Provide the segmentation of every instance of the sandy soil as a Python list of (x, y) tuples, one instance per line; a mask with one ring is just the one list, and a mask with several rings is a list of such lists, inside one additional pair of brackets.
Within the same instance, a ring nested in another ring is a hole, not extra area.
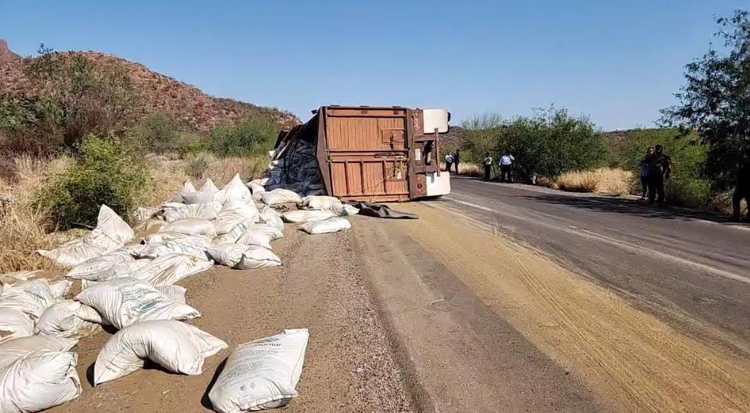
[(582, 379), (594, 392), (596, 400), (607, 410), (630, 411), (748, 411), (750, 407), (750, 361), (678, 331), (651, 315), (636, 309), (611, 291), (598, 286), (582, 276), (565, 269), (543, 255), (491, 232), (480, 224), (443, 210), (412, 203), (401, 208), (420, 215), (420, 226), (404, 222), (393, 226), (393, 231), (400, 231), (432, 254), (488, 307), (501, 318), (507, 321), (530, 342), (566, 369)]
[[(351, 246), (352, 232), (311, 237), (296, 230), (290, 224), (285, 232), (287, 238), (274, 242), (274, 248), (284, 262), (284, 267), (266, 270), (240, 271), (218, 267), (180, 283), (188, 289), (188, 302), (203, 313), (193, 324), (226, 341), (232, 348), (241, 343), (276, 333), (285, 328), (307, 327), (310, 331), (310, 340), (301, 380), (298, 386), (299, 396), (283, 410), (312, 412), (335, 411), (369, 412), (376, 411), (411, 411), (411, 401), (405, 389), (403, 375), (396, 363), (381, 321), (373, 305), (366, 278), (359, 263), (358, 254)], [(226, 350), (206, 360), (203, 374), (199, 376), (186, 376), (167, 373), (156, 367), (145, 369), (115, 381), (92, 388), (90, 378), (96, 356), (111, 334), (102, 332), (79, 343), (79, 373), (83, 382), (83, 393), (79, 399), (50, 411), (55, 412), (193, 412), (208, 411), (207, 391), (230, 350)]]

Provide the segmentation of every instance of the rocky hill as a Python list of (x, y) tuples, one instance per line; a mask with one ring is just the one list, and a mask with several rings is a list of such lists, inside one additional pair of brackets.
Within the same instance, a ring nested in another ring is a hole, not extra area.
[[(64, 60), (70, 59), (74, 56), (83, 56), (97, 66), (118, 65), (127, 73), (140, 98), (143, 114), (159, 112), (167, 114), (179, 121), (198, 131), (206, 131), (220, 124), (233, 121), (247, 116), (260, 115), (271, 117), (284, 128), (299, 123), (298, 119), (290, 113), (273, 108), (263, 107), (240, 101), (224, 98), (218, 98), (207, 95), (197, 88), (162, 74), (152, 71), (143, 65), (114, 56), (96, 52), (60, 52), (55, 55)], [(9, 49), (6, 42), (0, 39), (0, 93), (21, 96), (32, 97), (40, 93), (24, 74), (24, 66), (32, 62), (34, 58), (21, 58)]]

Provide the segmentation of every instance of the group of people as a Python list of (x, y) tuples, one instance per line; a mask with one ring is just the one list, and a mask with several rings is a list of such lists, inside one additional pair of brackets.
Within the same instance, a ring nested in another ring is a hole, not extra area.
[(455, 172), (457, 176), (459, 174), (460, 152), (461, 151), (457, 150), (451, 154), (450, 152), (445, 155), (446, 171), (450, 172), (452, 167), (455, 167)]
[(649, 204), (656, 202), (660, 205), (665, 204), (665, 184), (671, 175), (671, 161), (670, 157), (664, 154), (662, 145), (656, 145), (648, 148), (646, 154), (640, 163), (640, 179), (643, 191), (642, 190), (641, 200), (648, 199)]
[[(498, 160), (498, 164), (500, 168), (500, 178), (501, 182), (512, 182), (512, 168), (515, 158), (508, 151), (504, 151)], [(486, 152), (483, 160), (484, 172), (484, 180), (487, 181), (491, 180), (492, 176), (493, 159), (489, 152)]]

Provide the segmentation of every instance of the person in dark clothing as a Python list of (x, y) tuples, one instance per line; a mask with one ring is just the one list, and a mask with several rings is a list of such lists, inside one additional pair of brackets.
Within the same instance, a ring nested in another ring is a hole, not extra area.
[(455, 169), (456, 175), (459, 175), (459, 170), (460, 154), (459, 150), (456, 150), (453, 157), (453, 162), (455, 166)]
[(648, 203), (652, 205), (655, 199), (659, 205), (664, 205), (665, 201), (665, 181), (671, 177), (671, 158), (663, 153), (663, 147), (660, 145), (656, 145), (653, 156), (650, 159), (648, 171)]
[(493, 162), (492, 157), (491, 157), (489, 152), (486, 152), (485, 155), (483, 162), (484, 170), (484, 180), (488, 182), (491, 178), (492, 162)]
[(640, 170), (640, 180), (642, 187), (642, 191), (641, 200), (646, 199), (648, 192), (648, 181), (649, 177), (650, 161), (654, 154), (654, 147), (650, 146), (647, 150), (646, 154), (639, 164)]
[(738, 171), (737, 182), (733, 196), (733, 218), (735, 221), (739, 221), (741, 217), (741, 200), (744, 199), (748, 205), (748, 210), (746, 219), (750, 220), (750, 159), (746, 158), (743, 161)]
[(445, 163), (446, 165), (445, 170), (448, 172), (450, 172), (453, 161), (453, 155), (449, 153), (445, 155)]

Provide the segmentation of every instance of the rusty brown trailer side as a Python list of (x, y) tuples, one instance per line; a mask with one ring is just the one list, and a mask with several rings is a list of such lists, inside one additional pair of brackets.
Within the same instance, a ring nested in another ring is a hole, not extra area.
[(317, 155), (325, 187), (328, 194), (347, 200), (382, 202), (405, 201), (426, 195), (425, 173), (437, 171), (437, 161), (432, 168), (425, 167), (423, 156), (418, 161), (414, 159), (414, 148), (423, 150), (427, 141), (434, 140), (434, 149), (437, 154), (437, 136), (426, 136), (422, 132), (422, 111), (400, 107), (354, 107), (329, 106), (318, 109), (318, 120)]

